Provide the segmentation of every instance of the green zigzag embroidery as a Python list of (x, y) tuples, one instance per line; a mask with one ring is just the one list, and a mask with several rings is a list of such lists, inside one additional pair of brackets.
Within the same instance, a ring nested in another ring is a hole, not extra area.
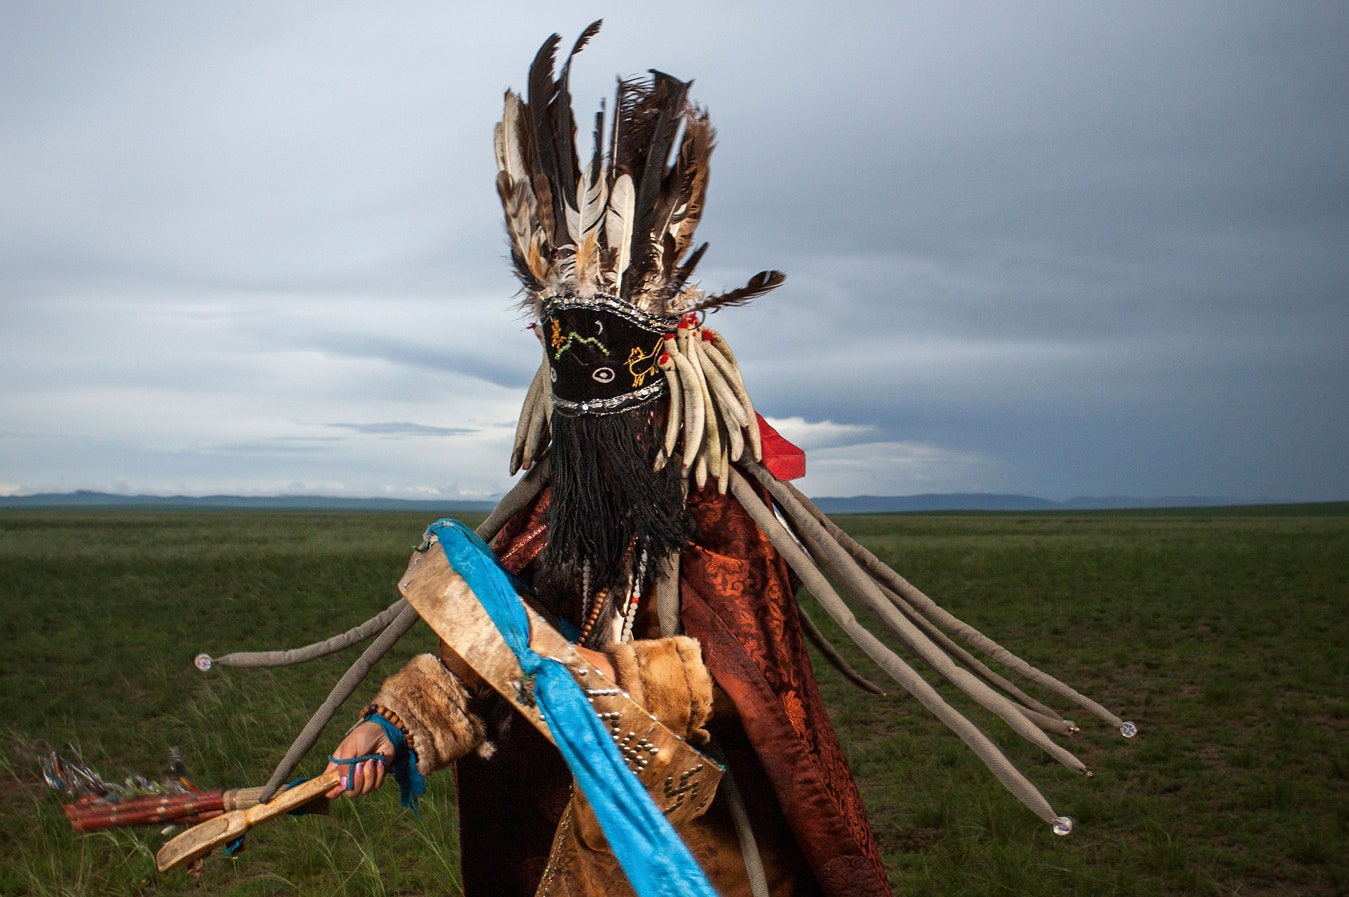
[(562, 355), (572, 347), (573, 342), (587, 343), (593, 345), (599, 349), (607, 357), (610, 353), (606, 346), (596, 338), (588, 337), (583, 337), (574, 331), (569, 333), (566, 340), (554, 355), (554, 359), (560, 359)]

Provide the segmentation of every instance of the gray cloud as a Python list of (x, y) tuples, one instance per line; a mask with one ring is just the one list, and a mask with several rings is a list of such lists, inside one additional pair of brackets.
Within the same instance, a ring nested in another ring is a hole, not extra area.
[[(711, 317), (735, 347), (760, 410), (776, 419), (796, 419), (815, 460), (807, 485), (816, 494), (994, 490), (1047, 495), (1204, 493), (1301, 499), (1349, 499), (1349, 473), (1338, 458), (1349, 434), (1349, 171), (1349, 18), (1335, 3), (1145, 3), (1117, 9), (1062, 3), (958, 6), (690, 3), (681, 15), (635, 7), (612, 17), (575, 66), (573, 92), (583, 109), (612, 91), (613, 77), (654, 67), (691, 77), (720, 131), (703, 237), (713, 244), (700, 272), (708, 288), (735, 286), (763, 267), (787, 269), (788, 286), (751, 307)], [(62, 2), (0, 9), (0, 200), (0, 433), (0, 482), (0, 490), (113, 487), (153, 492), (304, 490), (366, 495), (500, 491), (515, 410), (539, 357), (516, 312), (494, 190), (490, 138), (503, 86), (517, 85), (546, 33), (578, 34), (588, 16), (542, 2), (466, 12), (441, 4), (145, 4), (129, 7)]]
[(452, 428), (432, 426), (406, 422), (379, 422), (377, 423), (328, 423), (328, 427), (347, 430), (366, 435), (391, 436), (435, 436), (468, 435), (479, 432), (472, 428)]

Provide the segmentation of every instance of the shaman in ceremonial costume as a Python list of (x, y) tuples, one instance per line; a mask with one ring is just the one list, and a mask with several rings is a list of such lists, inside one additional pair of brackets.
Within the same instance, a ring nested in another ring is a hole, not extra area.
[[(744, 301), (781, 283), (775, 271), (732, 293), (707, 298), (687, 281), (703, 250), (692, 245), (701, 212), (714, 134), (706, 116), (687, 100), (688, 84), (662, 74), (620, 84), (612, 124), (596, 119), (597, 139), (613, 130), (608, 152), (577, 160), (567, 83), (570, 57), (554, 78), (555, 37), (542, 49), (530, 71), (528, 101), (511, 93), (497, 131), (498, 180), (516, 267), (545, 357), (524, 408), (512, 468), (534, 469), (542, 489), (495, 537), (495, 550), (506, 567), (534, 586), (538, 606), (575, 626), (577, 641), (618, 684), (670, 728), (727, 765), (734, 785), (679, 832), (720, 895), (751, 894), (749, 867), (769, 894), (889, 894), (887, 880), (861, 802), (815, 686), (786, 566), (738, 502), (725, 494), (735, 460), (760, 457), (758, 422), (728, 348), (697, 321), (705, 310)], [(623, 894), (630, 889), (555, 750), (536, 732), (515, 724), (497, 744), (491, 736), (494, 698), (476, 689), (472, 672), (426, 655), (386, 681), (371, 703), (407, 731), (423, 773), (455, 763), (466, 894)], [(334, 755), (355, 756), (390, 750), (383, 726), (371, 721), (349, 733)], [(758, 857), (747, 866), (729, 804), (733, 792), (749, 810)], [(348, 785), (357, 794), (379, 783), (379, 764), (365, 764)]]
[[(860, 625), (824, 575), (891, 628), (914, 653), (1061, 762), (1085, 772), (1082, 764), (1044, 735), (1075, 732), (1074, 725), (997, 674), (950, 638), (949, 632), (1117, 726), (1123, 721), (957, 621), (841, 532), (778, 474), (797, 459), (773, 455), (779, 442), (754, 411), (734, 356), (720, 335), (701, 325), (707, 311), (745, 303), (784, 281), (777, 271), (762, 272), (741, 289), (708, 296), (689, 278), (707, 245), (695, 246), (714, 138), (707, 114), (688, 100), (688, 84), (662, 73), (620, 82), (611, 118), (599, 111), (590, 158), (578, 157), (567, 77), (572, 59), (599, 27), (586, 30), (555, 75), (558, 36), (543, 44), (529, 72), (526, 97), (508, 91), (496, 136), (498, 179), (513, 261), (544, 357), (523, 406), (511, 466), (524, 478), (485, 532), (501, 564), (532, 589), (535, 609), (568, 627), (580, 651), (670, 730), (727, 767), (715, 800), (677, 833), (720, 895), (825, 895), (847, 897), (890, 894), (889, 883), (859, 795), (819, 694), (804, 643), (819, 636), (795, 602), (797, 585), (804, 585), (877, 664), (956, 730), (1018, 798), (1062, 833), (1071, 827), (983, 736), (896, 655)], [(571, 774), (546, 739), (526, 725), (507, 726), (502, 701), (452, 650), (421, 656), (383, 683), (360, 722), (333, 751), (338, 758), (383, 755), (351, 766), (333, 793), (365, 794), (382, 784), (386, 763), (411, 759), (422, 774), (454, 765), (459, 805), (464, 890), (469, 896), (633, 893)]]

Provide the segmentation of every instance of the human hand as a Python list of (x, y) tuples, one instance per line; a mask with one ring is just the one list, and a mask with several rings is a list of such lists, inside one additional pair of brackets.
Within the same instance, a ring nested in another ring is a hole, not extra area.
[(374, 722), (366, 721), (357, 725), (348, 733), (334, 750), (332, 756), (339, 759), (360, 757), (367, 755), (380, 755), (384, 760), (370, 759), (353, 765), (330, 762), (324, 773), (338, 768), (343, 773), (341, 782), (324, 795), (331, 799), (345, 794), (351, 798), (367, 794), (381, 786), (385, 777), (386, 766), (393, 760), (395, 751), (382, 726)]

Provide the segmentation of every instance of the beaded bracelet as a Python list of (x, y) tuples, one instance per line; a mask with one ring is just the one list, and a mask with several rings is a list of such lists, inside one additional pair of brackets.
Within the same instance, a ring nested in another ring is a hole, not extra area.
[(419, 796), (425, 792), (426, 785), (419, 769), (417, 756), (412, 744), (412, 735), (403, 725), (397, 714), (377, 704), (370, 704), (363, 713), (362, 721), (371, 721), (381, 726), (394, 749), (394, 758), (388, 767), (399, 787), (401, 803), (419, 816), (417, 805)]
[(405, 743), (408, 749), (415, 751), (413, 734), (396, 713), (381, 705), (372, 702), (363, 709), (361, 717), (362, 722), (368, 720), (373, 716), (378, 716), (387, 721), (395, 727), (403, 734)]

